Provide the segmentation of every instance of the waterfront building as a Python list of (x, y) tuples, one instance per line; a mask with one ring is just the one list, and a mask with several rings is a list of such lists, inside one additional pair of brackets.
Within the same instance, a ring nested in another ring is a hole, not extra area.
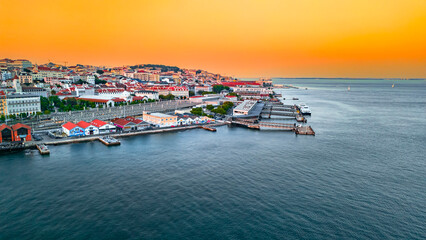
[(5, 124), (1, 124), (0, 127), (0, 143), (5, 142), (12, 142), (13, 140), (13, 129), (9, 126)]
[(98, 128), (99, 130), (99, 134), (112, 133), (116, 132), (116, 126), (113, 125), (106, 122), (102, 121), (98, 119), (96, 119), (89, 123), (92, 125)]
[(71, 122), (68, 122), (62, 125), (62, 129), (65, 134), (70, 137), (77, 136), (84, 136), (85, 134), (85, 130), (77, 125)]
[(117, 127), (117, 131), (126, 131), (137, 130), (137, 124), (133, 122), (122, 118), (119, 118), (112, 121), (115, 126)]
[(81, 121), (76, 124), (76, 125), (83, 129), (84, 129), (85, 133), (86, 136), (91, 135), (97, 135), (99, 134), (99, 130), (98, 127), (95, 126), (90, 123), (83, 121)]
[(182, 115), (178, 114), (177, 116), (178, 118), (177, 123), (178, 126), (185, 125), (197, 124), (214, 122), (214, 119), (209, 118), (206, 116), (185, 115)]
[(253, 110), (257, 103), (257, 101), (250, 100), (246, 100), (233, 109), (233, 114), (236, 115), (249, 115), (252, 110)]
[(17, 123), (11, 127), (13, 131), (13, 141), (31, 141), (31, 127), (27, 125), (21, 123)]
[(143, 113), (143, 121), (147, 122), (155, 126), (160, 127), (172, 127), (177, 126), (177, 116), (170, 115), (161, 113), (152, 113), (145, 111)]
[(135, 130), (142, 130), (147, 128), (150, 127), (150, 124), (140, 119), (135, 118), (130, 116), (126, 117), (124, 119), (131, 122), (135, 124), (134, 129)]
[(30, 114), (34, 114), (38, 112), (41, 112), (41, 107), (40, 96), (35, 95), (26, 93), (12, 93), (7, 95), (6, 99), (7, 111), (7, 115), (18, 115), (22, 113)]

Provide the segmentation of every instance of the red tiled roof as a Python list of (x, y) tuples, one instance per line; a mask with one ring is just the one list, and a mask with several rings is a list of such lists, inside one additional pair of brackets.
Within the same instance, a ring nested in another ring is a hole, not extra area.
[(84, 129), (90, 126), (91, 124), (87, 122), (83, 121), (81, 121), (77, 123), (78, 126)]
[(121, 98), (114, 98), (110, 100), (113, 100), (111, 101), (118, 102), (123, 102), (127, 101)]
[(83, 100), (96, 103), (106, 103), (110, 100), (103, 99), (100, 99), (86, 98), (76, 98), (79, 100)]
[(64, 124), (61, 126), (68, 130), (72, 130), (73, 128), (78, 127), (77, 125), (71, 122), (68, 122)]
[(107, 124), (107, 123), (98, 119), (94, 119), (91, 123), (92, 125), (98, 127), (98, 128)]
[(1, 124), (0, 127), (0, 131), (4, 130), (6, 128), (10, 130), (11, 130), (13, 129), (9, 126), (5, 124)]
[(136, 119), (132, 121), (133, 123), (138, 124), (142, 122), (143, 122), (143, 121), (139, 119)]
[(142, 100), (146, 98), (140, 96), (136, 96), (132, 98), (133, 101)]
[(114, 123), (121, 126), (125, 126), (127, 124), (131, 122), (125, 119), (120, 119), (122, 118), (115, 120)]
[(18, 123), (14, 125), (11, 127), (14, 131), (15, 130), (22, 128), (31, 129), (31, 127), (27, 125), (20, 123)]

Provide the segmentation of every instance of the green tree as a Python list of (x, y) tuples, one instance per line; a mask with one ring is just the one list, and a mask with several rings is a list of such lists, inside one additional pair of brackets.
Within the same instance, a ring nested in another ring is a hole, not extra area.
[(97, 70), (96, 72), (101, 75), (105, 72), (102, 70)]
[(208, 105), (205, 107), (209, 110), (213, 110), (214, 108), (214, 106), (209, 104), (210, 105)]
[(219, 93), (223, 90), (229, 90), (229, 87), (221, 85), (214, 85), (213, 88), (213, 92), (218, 93)]
[(203, 115), (203, 111), (201, 107), (197, 107), (199, 108), (193, 108), (191, 109), (191, 113), (195, 115), (201, 116)]
[(235, 105), (231, 102), (227, 101), (228, 102), (224, 102), (222, 105), (222, 108), (226, 111), (227, 111)]
[(50, 105), (49, 99), (45, 97), (41, 96), (40, 98), (41, 110), (44, 111), (49, 109)]

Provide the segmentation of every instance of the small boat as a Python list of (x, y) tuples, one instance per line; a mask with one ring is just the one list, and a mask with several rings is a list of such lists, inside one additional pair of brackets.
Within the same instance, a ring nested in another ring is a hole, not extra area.
[(394, 84), (393, 83), (392, 88), (394, 88)]
[(349, 92), (351, 88), (349, 87), (351, 86), (348, 86), (348, 90)]
[(293, 100), (299, 100), (299, 98), (295, 97), (293, 97)]
[(311, 115), (311, 111), (309, 107), (310, 106), (305, 106), (307, 105), (303, 106), (304, 107), (300, 108), (300, 112), (304, 115)]

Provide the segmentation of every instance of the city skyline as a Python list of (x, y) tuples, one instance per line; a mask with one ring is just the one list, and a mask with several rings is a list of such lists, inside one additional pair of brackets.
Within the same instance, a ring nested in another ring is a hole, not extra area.
[[(0, 52), (2, 56), (14, 59), (26, 58), (37, 64), (52, 62), (71, 65), (77, 64), (109, 66), (118, 66), (149, 63), (169, 65), (192, 69), (200, 69), (240, 78), (249, 77), (329, 77), (424, 78), (426, 74), (426, 32), (424, 27), (426, 22), (426, 3), (422, 1), (359, 1), (355, 2), (325, 1), (318, 3), (314, 1), (270, 1), (266, 4), (260, 1), (217, 1), (208, 3), (197, 1), (174, 2), (170, 1), (128, 1), (124, 4), (117, 1), (63, 1), (55, 4), (51, 1), (40, 0), (31, 5), (24, 1), (0, 1), (0, 13), (4, 19), (0, 25), (3, 32), (0, 38)], [(25, 17), (19, 17), (19, 12), (26, 12)]]

